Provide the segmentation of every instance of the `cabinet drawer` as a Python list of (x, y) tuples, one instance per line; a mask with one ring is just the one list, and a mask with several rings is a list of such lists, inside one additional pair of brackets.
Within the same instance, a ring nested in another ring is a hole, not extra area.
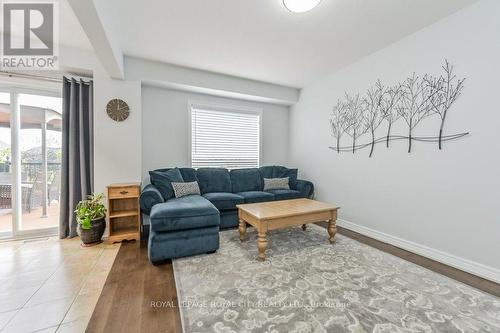
[(139, 197), (139, 187), (135, 187), (128, 186), (130, 187), (109, 187), (108, 192), (109, 198), (120, 198), (135, 197)]

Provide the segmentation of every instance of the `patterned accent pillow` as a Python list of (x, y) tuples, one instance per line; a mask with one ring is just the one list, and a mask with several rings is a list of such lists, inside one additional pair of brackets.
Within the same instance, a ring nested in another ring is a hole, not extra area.
[(200, 195), (200, 189), (197, 181), (193, 181), (195, 182), (173, 182), (171, 183), (173, 188), (174, 193), (176, 198), (178, 198), (189, 195)]
[(264, 178), (264, 191), (280, 189), (290, 189), (289, 184), (289, 177), (284, 177), (286, 178)]

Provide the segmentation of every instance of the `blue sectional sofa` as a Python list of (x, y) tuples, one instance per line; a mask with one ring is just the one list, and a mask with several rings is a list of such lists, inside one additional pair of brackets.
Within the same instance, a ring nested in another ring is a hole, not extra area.
[[(184, 182), (197, 181), (200, 188), (201, 195), (191, 195), (179, 198), (169, 197), (174, 194), (162, 194), (158, 187), (154, 185), (154, 181), (143, 189), (140, 200), (143, 217), (143, 231), (149, 231), (148, 253), (150, 261), (154, 263), (168, 259), (217, 251), (219, 247), (219, 230), (238, 226), (238, 212), (235, 206), (239, 204), (312, 197), (315, 188), (311, 182), (297, 179), (297, 169), (291, 169), (281, 166), (266, 166), (261, 168), (238, 169), (229, 170), (222, 168), (178, 168)], [(263, 191), (264, 183), (263, 178), (283, 178), (288, 176), (290, 189)], [(154, 171), (166, 172), (173, 169), (159, 169)]]

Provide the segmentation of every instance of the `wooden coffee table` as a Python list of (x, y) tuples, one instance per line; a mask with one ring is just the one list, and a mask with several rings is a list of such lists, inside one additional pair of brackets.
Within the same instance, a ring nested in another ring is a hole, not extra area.
[(329, 223), (327, 229), (330, 243), (334, 243), (334, 238), (337, 231), (336, 226), (337, 213), (338, 207), (325, 203), (308, 199), (293, 199), (288, 200), (236, 205), (239, 210), (239, 232), (241, 241), (245, 240), (246, 230), (246, 223), (251, 225), (258, 231), (258, 242), (257, 242), (259, 253), (257, 258), (263, 262), (266, 258), (265, 253), (267, 246), (267, 242), (266, 235), (268, 231), (296, 225), (302, 225), (302, 229), (306, 231), (306, 224), (316, 222), (325, 221)]

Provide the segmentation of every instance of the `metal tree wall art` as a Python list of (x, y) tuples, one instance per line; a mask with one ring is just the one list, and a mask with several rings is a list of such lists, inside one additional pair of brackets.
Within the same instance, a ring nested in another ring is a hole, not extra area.
[(352, 152), (354, 153), (356, 149), (356, 140), (360, 137), (367, 132), (368, 129), (365, 125), (365, 105), (358, 94), (352, 97), (346, 94), (347, 105), (346, 116), (347, 120), (346, 130), (347, 134), (352, 138)]
[(455, 101), (460, 95), (463, 88), (464, 79), (457, 79), (453, 72), (453, 67), (446, 59), (443, 68), (445, 74), (437, 78), (431, 77), (427, 77), (427, 83), (431, 89), (431, 90), (437, 92), (430, 99), (432, 107), (432, 112), (441, 118), (441, 122), (439, 132), (439, 149), (442, 149), (442, 136), (444, 123), (447, 113)]
[(385, 93), (385, 89), (379, 80), (378, 80), (375, 87), (372, 88), (367, 91), (367, 95), (364, 100), (364, 104), (366, 108), (364, 120), (366, 128), (370, 132), (371, 136), (371, 147), (369, 156), (372, 156), (375, 144), (375, 131), (380, 125), (384, 119), (383, 115), (382, 110), (383, 97)]
[(340, 139), (347, 129), (348, 120), (345, 113), (348, 107), (346, 103), (340, 100), (339, 100), (335, 106), (333, 107), (332, 116), (330, 120), (331, 130), (332, 130), (332, 134), (336, 139), (336, 146), (338, 150), (340, 146)]
[(401, 84), (399, 84), (386, 90), (384, 96), (383, 94), (381, 111), (383, 118), (387, 123), (386, 147), (389, 147), (390, 136), (392, 127), (392, 124), (400, 118), (400, 112), (398, 112), (399, 103), (401, 98)]
[[(390, 140), (408, 140), (408, 150), (410, 154), (413, 141), (430, 142), (438, 142), (438, 148), (442, 150), (442, 142), (460, 138), (470, 133), (466, 132), (449, 135), (443, 135), (443, 129), (446, 118), (453, 104), (461, 94), (464, 86), (464, 79), (458, 79), (453, 72), (454, 68), (446, 59), (442, 67), (444, 74), (437, 76), (426, 74), (421, 77), (414, 73), (403, 81), (393, 86), (384, 86), (379, 79), (373, 87), (368, 89), (365, 96), (361, 97), (357, 94), (352, 96), (346, 93), (344, 99), (338, 101), (334, 107), (330, 119), (331, 131), (337, 146), (329, 147), (339, 153), (349, 151), (353, 153), (359, 149), (370, 147), (369, 157), (373, 156), (375, 144), (385, 142), (388, 149)], [(415, 128), (427, 118), (432, 116), (439, 116), (440, 122), (438, 136), (419, 137), (414, 135)], [(407, 135), (395, 135), (391, 133), (394, 123), (402, 118), (407, 128)], [(376, 138), (377, 129), (384, 123), (387, 125), (385, 137)], [(348, 146), (341, 146), (341, 140), (345, 133), (352, 139), (352, 144)], [(357, 140), (367, 133), (372, 137), (370, 142), (359, 144)]]
[(408, 152), (411, 152), (412, 136), (412, 132), (421, 121), (426, 117), (430, 115), (430, 100), (436, 92), (430, 89), (430, 86), (426, 84), (427, 80), (427, 75), (421, 80), (414, 72), (413, 75), (407, 78), (402, 84), (402, 106), (397, 110), (401, 117), (406, 123), (408, 127)]

